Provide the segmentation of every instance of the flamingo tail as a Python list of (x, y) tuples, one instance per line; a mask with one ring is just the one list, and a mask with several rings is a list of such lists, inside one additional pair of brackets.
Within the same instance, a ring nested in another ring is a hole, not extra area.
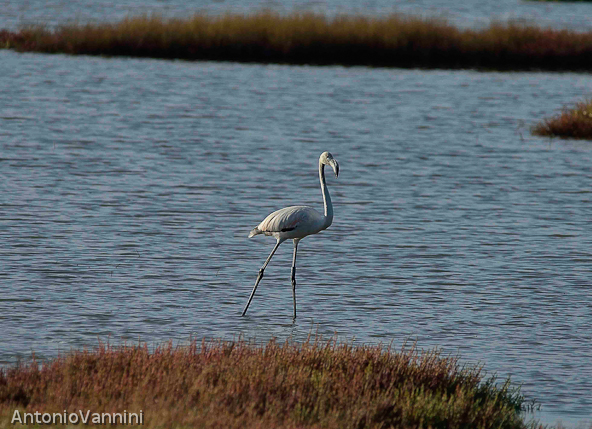
[(249, 232), (248, 238), (251, 238), (257, 235), (263, 233), (256, 227)]

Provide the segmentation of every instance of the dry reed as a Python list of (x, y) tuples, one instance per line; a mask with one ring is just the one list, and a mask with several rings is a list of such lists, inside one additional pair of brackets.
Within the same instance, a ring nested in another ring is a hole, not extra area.
[(118, 55), (175, 59), (327, 65), (331, 64), (400, 67), (496, 69), (505, 70), (592, 70), (592, 32), (578, 33), (573, 31), (547, 29), (516, 23), (495, 23), (482, 30), (461, 30), (442, 20), (418, 18), (394, 15), (384, 17), (340, 16), (330, 18), (312, 13), (293, 13), (285, 16), (267, 10), (250, 15), (229, 14), (220, 16), (198, 15), (183, 19), (170, 19), (154, 16), (133, 17), (114, 23), (103, 23), (80, 25), (65, 25), (52, 30), (40, 27), (25, 28), (17, 32), (0, 31), (0, 46), (23, 51), (114, 56)]
[(563, 112), (553, 117), (546, 119), (532, 127), (532, 133), (536, 135), (553, 137), (556, 136), (564, 138), (583, 139), (587, 139), (592, 140), (592, 99), (577, 103), (575, 107), (563, 110)]
[(101, 344), (96, 350), (73, 352), (42, 364), (36, 361), (5, 368), (0, 373), (0, 426), (7, 427), (15, 408), (23, 412), (74, 412), (88, 410), (95, 412), (144, 412), (146, 428), (358, 428), (527, 428), (519, 412), (525, 403), (522, 395), (507, 382), (497, 387), (494, 379), (485, 380), (479, 367), (460, 367), (457, 357), (441, 357), (437, 351), (419, 353), (413, 348), (396, 353), (385, 348), (312, 341), (299, 345), (289, 342), (280, 344), (273, 340), (261, 347), (243, 342), (193, 342), (187, 347), (160, 346), (150, 353), (146, 345), (117, 347)]

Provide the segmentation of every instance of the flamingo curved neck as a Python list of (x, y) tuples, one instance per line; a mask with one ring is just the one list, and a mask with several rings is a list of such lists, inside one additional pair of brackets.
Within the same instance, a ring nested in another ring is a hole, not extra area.
[(324, 204), (324, 211), (325, 221), (324, 228), (326, 228), (332, 224), (333, 216), (333, 208), (330, 196), (326, 184), (324, 170), (324, 164), (319, 161), (319, 175)]

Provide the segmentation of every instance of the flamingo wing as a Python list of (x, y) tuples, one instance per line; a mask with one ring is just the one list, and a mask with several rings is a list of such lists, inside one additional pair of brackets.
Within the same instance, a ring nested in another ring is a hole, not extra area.
[(306, 235), (316, 232), (321, 229), (317, 228), (323, 223), (324, 218), (321, 214), (311, 207), (305, 206), (291, 206), (276, 211), (267, 216), (249, 235), (251, 237), (258, 234), (273, 235), (292, 232), (296, 234), (301, 231)]

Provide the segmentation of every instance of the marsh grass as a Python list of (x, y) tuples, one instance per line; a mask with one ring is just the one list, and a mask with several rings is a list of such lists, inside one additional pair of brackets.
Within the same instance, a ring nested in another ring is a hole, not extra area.
[(525, 406), (525, 399), (508, 381), (499, 386), (494, 378), (484, 379), (480, 367), (462, 367), (456, 357), (441, 357), (437, 350), (419, 354), (414, 347), (395, 352), (389, 348), (339, 344), (334, 340), (324, 342), (317, 339), (303, 344), (270, 342), (262, 346), (242, 342), (192, 342), (188, 347), (173, 347), (170, 343), (150, 351), (146, 345), (113, 347), (102, 343), (96, 350), (76, 351), (41, 364), (35, 360), (4, 369), (0, 372), (0, 425), (7, 427), (15, 409), (28, 412), (56, 412), (84, 410), (95, 412), (144, 412), (146, 428), (168, 427), (233, 428), (399, 428), (423, 427), (448, 428), (526, 428), (519, 411)]
[(545, 29), (518, 23), (495, 23), (482, 30), (461, 30), (440, 19), (418, 18), (394, 14), (386, 17), (342, 16), (331, 18), (312, 13), (295, 13), (284, 15), (268, 11), (261, 11), (250, 15), (228, 14), (219, 16), (199, 15), (183, 19), (144, 16), (128, 18), (116, 23), (104, 23), (80, 25), (65, 25), (53, 30), (41, 27), (28, 27), (16, 32), (0, 31), (0, 47), (37, 52), (118, 56), (150, 57), (172, 59), (327, 65), (331, 64), (397, 67), (449, 68), (471, 68), (513, 70), (591, 70), (592, 33), (581, 33), (565, 30)]
[(583, 139), (587, 139), (592, 140), (592, 99), (577, 103), (574, 107), (565, 109), (559, 114), (550, 118), (546, 119), (532, 127), (532, 133), (536, 135), (553, 137), (555, 136), (564, 138)]

